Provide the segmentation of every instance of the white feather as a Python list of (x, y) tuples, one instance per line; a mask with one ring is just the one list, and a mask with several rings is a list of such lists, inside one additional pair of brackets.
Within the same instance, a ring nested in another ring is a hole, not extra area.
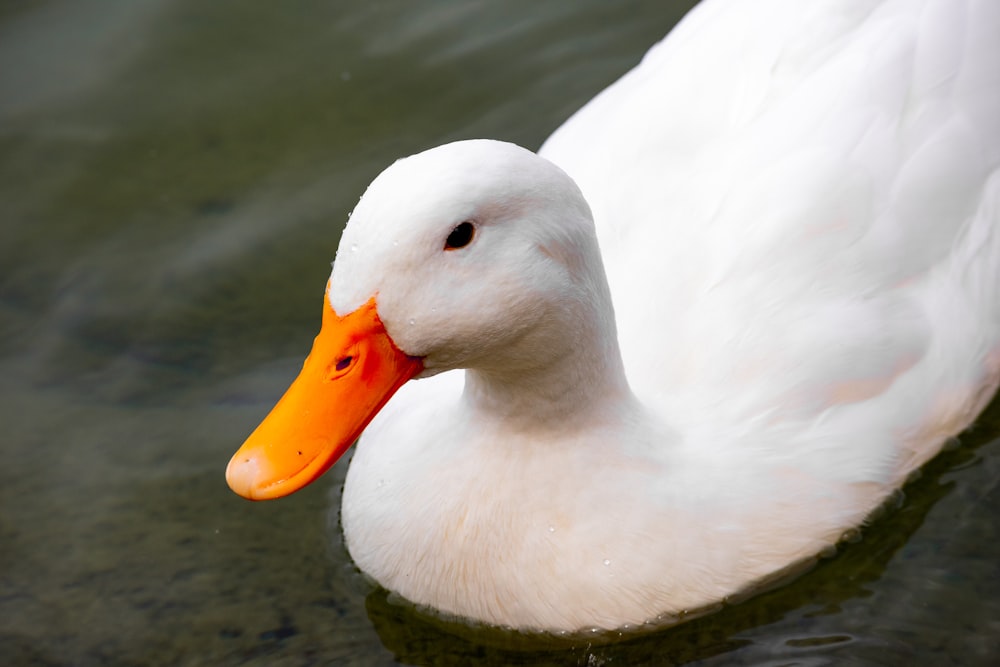
[[(466, 367), (406, 385), (373, 422), (359, 444), (344, 487), (343, 520), (349, 550), (359, 566), (385, 586), (416, 602), (485, 622), (535, 629), (615, 628), (710, 605), (823, 550), (857, 525), (943, 443), (968, 425), (996, 390), (1000, 368), (1000, 4), (989, 0), (709, 1), (699, 6), (632, 71), (585, 106), (549, 139), (538, 156), (497, 142), (461, 142), (403, 160), (376, 179), (350, 218), (331, 278), (330, 303), (343, 314), (377, 295), (379, 315), (401, 350), (426, 357), (427, 375)], [(477, 222), (475, 241), (462, 251), (441, 252), (441, 240), (466, 218)]]

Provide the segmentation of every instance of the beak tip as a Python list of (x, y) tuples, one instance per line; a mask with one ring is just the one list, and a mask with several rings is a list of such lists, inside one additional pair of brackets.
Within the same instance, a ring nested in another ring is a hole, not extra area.
[(231, 459), (227, 468), (226, 475), (227, 482), (231, 490), (243, 497), (250, 500), (257, 500), (256, 482), (260, 477), (260, 467), (256, 457), (238, 454)]

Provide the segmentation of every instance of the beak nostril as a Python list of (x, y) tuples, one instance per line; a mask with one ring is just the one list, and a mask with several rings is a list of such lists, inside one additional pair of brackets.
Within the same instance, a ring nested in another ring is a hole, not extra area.
[(349, 347), (342, 356), (336, 356), (330, 366), (327, 367), (327, 373), (326, 380), (331, 381), (344, 376), (352, 372), (358, 360), (359, 351), (356, 344)]

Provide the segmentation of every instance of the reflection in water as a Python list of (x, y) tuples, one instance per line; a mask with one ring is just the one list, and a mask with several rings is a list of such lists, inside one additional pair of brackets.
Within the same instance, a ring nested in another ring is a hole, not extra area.
[(907, 491), (908, 501), (841, 554), (793, 584), (712, 616), (617, 645), (554, 642), (535, 647), (505, 633), (452, 627), (389, 601), (358, 574), (325, 521), (338, 505), (344, 462), (321, 484), (275, 504), (248, 504), (228, 492), (222, 473), (232, 452), (287, 387), (319, 326), (316, 309), (343, 222), (370, 179), (395, 158), (451, 139), (485, 136), (536, 146), (572, 111), (637, 61), (693, 1), (538, 3), (533, 0), (342, 3), (335, 2), (52, 0), (5, 3), (0, 9), (0, 518), (0, 655), (4, 664), (361, 664), (447, 661), (620, 663), (641, 660), (727, 664), (811, 658), (898, 663), (912, 653), (923, 663), (990, 664), (1000, 633), (1000, 583), (997, 577), (1000, 444), (987, 428), (948, 454)]

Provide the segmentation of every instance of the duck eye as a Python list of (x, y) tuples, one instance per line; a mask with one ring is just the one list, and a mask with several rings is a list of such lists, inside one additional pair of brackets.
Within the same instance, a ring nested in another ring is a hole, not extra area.
[(473, 238), (475, 230), (474, 225), (468, 221), (464, 221), (455, 227), (447, 237), (444, 248), (446, 250), (452, 250), (459, 249), (468, 245)]

